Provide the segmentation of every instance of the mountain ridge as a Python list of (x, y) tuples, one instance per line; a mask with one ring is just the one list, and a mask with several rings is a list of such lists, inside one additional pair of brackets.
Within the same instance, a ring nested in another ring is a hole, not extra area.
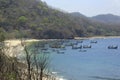
[(119, 24), (120, 24), (120, 16), (111, 14), (99, 14), (101, 15), (94, 16), (91, 18), (97, 21), (103, 22), (106, 23)]
[[(59, 39), (67, 38), (82, 37), (93, 36), (114, 35), (120, 35), (119, 28), (120, 28), (119, 25), (111, 25), (101, 23), (94, 21), (93, 21), (89, 18), (83, 15), (82, 14), (79, 18), (77, 14), (77, 17), (72, 15), (72, 14), (59, 11), (59, 10), (51, 8), (44, 2), (36, 0), (0, 0), (0, 28), (3, 28), (5, 31), (7, 35), (7, 38), (18, 38), (20, 37), (20, 33), (18, 32), (24, 33), (23, 36), (23, 37), (28, 38), (36, 38), (40, 39), (45, 38), (61, 38)], [(114, 28), (112, 27), (114, 26)], [(111, 31), (112, 29), (112, 33)]]

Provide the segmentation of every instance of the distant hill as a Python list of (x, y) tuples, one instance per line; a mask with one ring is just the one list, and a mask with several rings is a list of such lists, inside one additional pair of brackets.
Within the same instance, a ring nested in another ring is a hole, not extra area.
[(120, 24), (120, 16), (115, 15), (111, 14), (106, 14), (104, 15), (99, 15), (92, 17), (92, 19), (102, 22), (106, 23), (119, 24)]
[(87, 17), (79, 12), (73, 12), (69, 14), (73, 15), (71, 16), (80, 17)]
[[(83, 24), (81, 25), (85, 24), (89, 27), (85, 28), (87, 29), (87, 32), (91, 31), (91, 29), (95, 29), (91, 32), (95, 34), (95, 35), (99, 35), (99, 31), (100, 33), (100, 35), (116, 35), (114, 34), (119, 35), (120, 24), (119, 19), (116, 19), (120, 17), (115, 15), (109, 14), (107, 15), (112, 15), (114, 17), (114, 21), (112, 18), (111, 22), (107, 21), (112, 17), (110, 16), (108, 16), (104, 19), (108, 19), (104, 21), (102, 20), (98, 20), (93, 18), (96, 16), (92, 17), (87, 17), (84, 15), (78, 12), (73, 12), (69, 14), (71, 14), (71, 15), (77, 18), (79, 22), (77, 23)], [(97, 33), (94, 33), (95, 30)], [(95, 28), (92, 28), (93, 27)]]
[(26, 38), (39, 38), (37, 39), (46, 38), (73, 38), (77, 36), (78, 37), (98, 36), (109, 35), (120, 35), (120, 25), (111, 25), (103, 23), (97, 21), (93, 21), (89, 18), (79, 13), (68, 13), (57, 10), (50, 7), (44, 2), (43, 2), (40, 0), (4, 0), (0, 0), (0, 28), (2, 28), (5, 30), (7, 38), (18, 38), (22, 35), (21, 34)]

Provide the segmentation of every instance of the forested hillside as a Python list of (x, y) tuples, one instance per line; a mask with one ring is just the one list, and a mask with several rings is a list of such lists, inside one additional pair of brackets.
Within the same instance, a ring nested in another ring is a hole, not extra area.
[(72, 38), (77, 36), (82, 37), (88, 36), (105, 35), (120, 35), (119, 29), (120, 31), (120, 26), (118, 25), (105, 24), (94, 21), (91, 21), (90, 19), (82, 17), (74, 16), (71, 14), (59, 11), (48, 6), (46, 3), (39, 0), (0, 0), (0, 28), (2, 28), (5, 30), (7, 39), (8, 38), (19, 38), (21, 34), (26, 38), (39, 38), (37, 39), (46, 38)]

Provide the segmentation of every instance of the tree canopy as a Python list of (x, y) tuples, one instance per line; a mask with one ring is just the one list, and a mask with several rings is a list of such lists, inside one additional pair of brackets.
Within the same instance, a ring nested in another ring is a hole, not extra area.
[[(16, 31), (22, 31), (24, 34), (25, 32), (24, 37), (29, 38), (65, 38), (69, 38), (77, 36), (81, 37), (99, 35), (120, 35), (119, 29), (120, 29), (119, 25), (113, 25), (105, 24), (97, 22), (92, 21), (85, 17), (84, 16), (80, 17), (76, 17), (68, 13), (60, 11), (61, 10), (54, 9), (47, 5), (46, 3), (39, 0), (4, 0), (0, 0), (0, 27), (4, 29), (7, 33), (7, 38), (16, 38), (17, 36)], [(54, 36), (50, 34), (54, 34), (56, 36)], [(113, 30), (112, 31), (112, 32), (109, 31)]]

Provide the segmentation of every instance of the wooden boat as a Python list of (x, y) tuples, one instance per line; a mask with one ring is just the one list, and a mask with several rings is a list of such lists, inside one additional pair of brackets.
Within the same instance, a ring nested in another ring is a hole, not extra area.
[(108, 46), (108, 49), (117, 49), (118, 47), (119, 46), (115, 46), (111, 45), (113, 46)]
[(81, 46), (76, 46), (74, 45), (73, 44), (72, 49), (81, 49), (83, 47)]

